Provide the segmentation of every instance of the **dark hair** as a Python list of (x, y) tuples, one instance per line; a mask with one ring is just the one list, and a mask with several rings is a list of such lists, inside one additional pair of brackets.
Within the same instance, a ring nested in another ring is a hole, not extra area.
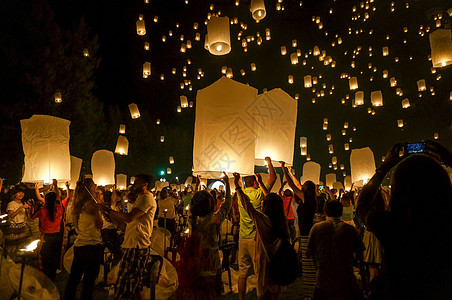
[(200, 216), (201, 217), (205, 216), (212, 212), (213, 212), (215, 205), (214, 206), (215, 200), (211, 194), (204, 190), (200, 191), (199, 191), (194, 194), (191, 200), (190, 207), (190, 211), (192, 215), (192, 216), (196, 217)]
[(293, 196), (293, 194), (291, 190), (289, 189), (285, 189), (283, 193), (284, 196), (288, 197)]
[(104, 191), (103, 194), (103, 199), (106, 204), (110, 207), (111, 206), (112, 196), (113, 193), (110, 191)]
[(316, 196), (316, 213), (318, 213), (323, 214), (324, 212), (325, 199), (324, 196), (320, 195), (318, 196)]
[(352, 205), (352, 200), (349, 194), (347, 192), (346, 194), (342, 194), (341, 199), (340, 197), (340, 201), (343, 206), (344, 207), (348, 207)]
[(262, 203), (262, 212), (269, 217), (271, 224), (276, 236), (287, 239), (289, 235), (288, 230), (287, 222), (284, 213), (284, 206), (282, 198), (278, 194), (274, 193), (270, 193), (264, 197)]
[(337, 218), (342, 216), (343, 211), (343, 207), (341, 203), (339, 201), (335, 200), (330, 200), (325, 203), (325, 205), (324, 210), (327, 216), (330, 217)]
[(49, 217), (50, 220), (53, 221), (55, 220), (56, 211), (56, 207), (57, 195), (55, 192), (50, 192), (45, 195), (45, 204), (47, 208)]
[(168, 192), (167, 188), (163, 188), (160, 192), (160, 200), (163, 200), (167, 198), (168, 196)]
[(307, 181), (303, 184), (302, 189), (302, 191), (304, 195), (304, 203), (306, 203), (313, 206), (314, 208), (316, 201), (316, 185), (311, 181)]
[(245, 186), (246, 188), (251, 187), (255, 184), (254, 183), (256, 180), (255, 176), (245, 176), (244, 179)]
[(136, 175), (135, 176), (135, 181), (138, 178), (144, 180), (148, 185), (147, 184), (147, 189), (150, 190), (155, 186), (155, 178), (153, 176), (146, 174), (138, 174)]

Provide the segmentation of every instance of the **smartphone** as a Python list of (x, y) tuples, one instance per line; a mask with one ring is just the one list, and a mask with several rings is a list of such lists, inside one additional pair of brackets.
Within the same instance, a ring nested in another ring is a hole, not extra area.
[(325, 187), (323, 185), (319, 185), (319, 189), (323, 189)]
[(405, 148), (406, 153), (410, 154), (415, 153), (423, 153), (425, 150), (425, 143), (421, 142), (417, 143), (406, 143)]

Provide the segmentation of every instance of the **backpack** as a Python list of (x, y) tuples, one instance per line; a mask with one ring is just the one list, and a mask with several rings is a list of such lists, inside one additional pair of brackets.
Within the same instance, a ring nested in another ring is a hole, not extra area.
[(299, 262), (295, 251), (292, 246), (287, 239), (283, 238), (282, 237), (280, 246), (274, 256), (270, 261), (268, 265), (268, 270), (270, 278), (275, 284), (282, 286), (286, 286), (290, 284), (295, 281), (299, 274)]

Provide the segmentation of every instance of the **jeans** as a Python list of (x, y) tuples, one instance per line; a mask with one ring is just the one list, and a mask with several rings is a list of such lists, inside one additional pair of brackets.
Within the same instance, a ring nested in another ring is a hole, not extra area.
[(40, 253), (43, 271), (43, 273), (47, 275), (54, 282), (56, 277), (56, 272), (60, 265), (61, 254), (63, 238), (62, 234), (59, 232), (57, 233), (45, 234), (44, 239)]
[(78, 284), (80, 281), (83, 274), (84, 276), (84, 285), (82, 290), (81, 299), (86, 300), (92, 300), (95, 281), (98, 276), (103, 253), (103, 248), (101, 244), (96, 245), (90, 245), (78, 247), (74, 247), (74, 257), (68, 281), (65, 292), (65, 299), (70, 300), (75, 299)]

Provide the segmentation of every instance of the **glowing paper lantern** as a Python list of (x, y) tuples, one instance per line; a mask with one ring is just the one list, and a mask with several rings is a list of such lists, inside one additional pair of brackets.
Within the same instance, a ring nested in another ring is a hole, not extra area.
[(115, 163), (114, 156), (113, 152), (106, 150), (99, 150), (94, 152), (92, 156), (91, 163), (91, 168), (93, 176), (93, 181), (98, 185), (102, 186), (111, 185), (115, 185)]
[(20, 120), (22, 132), (22, 141), (24, 156), (24, 175), (21, 182), (34, 182), (49, 181), (56, 179), (63, 182), (71, 179), (69, 143), (70, 136), (69, 131), (70, 121), (52, 116), (42, 115), (33, 115), (30, 119)]
[(307, 147), (307, 137), (300, 137), (300, 147), (305, 148)]
[(121, 134), (125, 134), (125, 132), (126, 126), (122, 124), (119, 126), (119, 133)]
[(165, 140), (164, 136), (160, 136), (160, 142), (164, 142), (164, 138)]
[(288, 82), (289, 84), (293, 84), (293, 77), (294, 76), (290, 75), (288, 77)]
[(151, 73), (151, 63), (149, 62), (145, 62), (143, 65), (143, 75), (149, 76)]
[(329, 150), (329, 154), (333, 154), (334, 152), (334, 148), (333, 144), (329, 144), (328, 148)]
[(404, 126), (404, 124), (403, 119), (398, 119), (400, 120), (397, 120), (398, 127), (400, 127), (400, 128)]
[[(265, 162), (264, 158), (267, 156), (271, 157), (275, 166), (279, 165), (278, 161), (284, 161), (290, 166), (293, 161), (293, 153), (297, 115), (297, 110), (298, 102), (280, 88), (263, 93), (257, 96), (252, 105), (247, 108), (247, 112), (254, 122), (254, 131), (256, 135), (255, 146), (255, 164), (263, 166)], [(265, 109), (269, 109), (273, 112), (270, 114), (261, 114)]]
[(320, 180), (320, 176), (321, 168), (320, 164), (317, 163), (312, 161), (309, 161), (303, 164), (303, 171), (301, 181), (302, 184), (309, 180), (316, 184), (318, 184)]
[(426, 84), (424, 79), (420, 79), (422, 80), (418, 80), (417, 83), (418, 91), (425, 91), (426, 89)]
[(340, 189), (341, 190), (344, 190), (344, 187), (341, 182), (335, 181), (337, 182), (333, 182), (332, 186), (334, 190), (335, 188), (339, 194)]
[(344, 177), (344, 185), (345, 190), (349, 190), (348, 191), (350, 190), (352, 185), (351, 177), (352, 176), (348, 175)]
[(233, 76), (233, 72), (232, 68), (227, 68), (226, 75), (228, 78), (232, 78)]
[(298, 57), (297, 53), (291, 53), (290, 57), (292, 65), (293, 64), (298, 64)]
[(364, 92), (362, 91), (357, 91), (355, 94), (354, 104), (358, 106), (359, 105), (363, 105), (364, 103)]
[(371, 93), (371, 102), (373, 106), (382, 106), (383, 104), (383, 99), (382, 92), (380, 91), (374, 91), (372, 92)]
[(193, 152), (193, 175), (200, 175), (204, 178), (220, 178), (222, 171), (235, 172), (247, 175), (254, 174), (255, 142), (254, 121), (250, 109), (257, 94), (257, 89), (240, 83), (226, 77), (222, 77), (211, 85), (197, 92), (197, 99)]
[(376, 167), (375, 166), (375, 162), (374, 155), (372, 151), (369, 147), (358, 149), (352, 149), (350, 157), (350, 165), (352, 182), (358, 182), (362, 180), (364, 184), (374, 175)]
[(60, 91), (56, 91), (54, 94), (54, 97), (55, 103), (61, 103), (62, 101), (62, 95)]
[(136, 23), (136, 27), (137, 33), (138, 35), (142, 36), (146, 34), (145, 23), (145, 22), (143, 18), (143, 14), (142, 16), (140, 13), (139, 18)]
[(286, 55), (287, 53), (286, 46), (281, 46), (281, 55)]
[(145, 42), (144, 44), (144, 48), (145, 50), (149, 50), (150, 49), (150, 45), (149, 42)]
[(186, 96), (182, 95), (181, 97), (180, 95), (180, 99), (181, 107), (185, 108), (188, 107), (188, 100)]
[(305, 88), (309, 88), (312, 87), (311, 76), (312, 75), (308, 75), (304, 76), (304, 84)]
[(251, 0), (250, 6), (250, 10), (252, 14), (252, 17), (258, 22), (264, 18), (265, 18), (266, 14), (265, 5), (264, 0)]
[(171, 168), (167, 168), (167, 172), (166, 172), (168, 175), (172, 173), (172, 172)]
[(84, 48), (83, 51), (84, 58), (85, 57), (89, 57), (89, 52), (88, 48)]
[(354, 90), (358, 89), (358, 84), (357, 77), (351, 77), (349, 80), (349, 84), (350, 90)]
[(122, 155), (128, 155), (128, 150), (129, 144), (128, 139), (124, 136), (120, 135), (117, 140), (116, 148), (115, 149), (115, 153)]
[(127, 175), (125, 174), (117, 174), (116, 177), (116, 188), (122, 190), (127, 188)]
[(320, 55), (320, 51), (318, 47), (319, 46), (314, 46), (313, 51), (313, 55), (316, 56)]
[(439, 139), (439, 134), (438, 133), (434, 133), (434, 138), (435, 140)]
[(326, 184), (329, 188), (333, 188), (333, 183), (336, 182), (336, 174), (334, 173), (329, 173), (327, 174), (326, 175), (326, 179), (325, 177)]
[(431, 51), (432, 65), (434, 68), (443, 67), (452, 64), (452, 51), (451, 30), (449, 29), (438, 29), (429, 34), (430, 45)]
[(410, 103), (408, 98), (404, 98), (406, 99), (402, 100), (402, 108), (408, 108), (410, 107)]
[(397, 85), (397, 81), (395, 77), (391, 77), (390, 80), (390, 85), (391, 87), (395, 87)]
[(70, 183), (70, 187), (71, 189), (75, 189), (77, 181), (79, 180), (81, 167), (83, 160), (74, 156), (70, 156), (71, 169), (70, 174), (71, 177), (69, 183)]
[(174, 159), (171, 155), (169, 158), (169, 162), (170, 164), (174, 164)]
[(140, 113), (138, 107), (135, 103), (132, 103), (128, 105), (131, 116), (134, 119), (136, 119), (140, 117)]
[(383, 56), (388, 56), (389, 54), (389, 48), (387, 47), (383, 47), (382, 50)]
[(214, 55), (223, 55), (228, 54), (231, 50), (230, 36), (229, 21), (229, 17), (219, 17), (213, 16), (209, 21), (207, 25), (207, 29), (208, 37), (206, 34), (206, 44), (207, 42), (209, 52)]

